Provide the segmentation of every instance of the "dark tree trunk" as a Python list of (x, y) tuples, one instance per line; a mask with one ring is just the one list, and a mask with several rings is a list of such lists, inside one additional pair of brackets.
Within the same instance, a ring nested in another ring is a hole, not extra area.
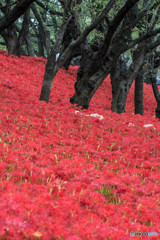
[[(70, 100), (71, 104), (76, 104), (84, 108), (88, 108), (91, 99), (96, 91), (102, 83), (108, 74), (111, 73), (112, 95), (112, 111), (119, 113), (125, 112), (125, 105), (129, 90), (140, 68), (143, 63), (145, 54), (141, 47), (137, 49), (135, 55), (132, 65), (126, 70), (126, 64), (123, 60), (120, 64), (120, 60), (113, 59), (109, 61), (109, 57), (106, 57), (101, 66), (98, 70), (94, 71), (94, 67), (92, 70), (93, 62), (92, 60), (94, 57), (93, 52), (87, 52), (87, 49), (83, 49), (85, 54), (82, 55), (82, 62), (77, 74), (77, 81), (75, 84), (75, 93)], [(91, 64), (90, 63), (91, 60)]]
[[(84, 59), (84, 66), (80, 66), (80, 68), (77, 77), (77, 81), (75, 85), (75, 93), (71, 99), (70, 98), (71, 103), (74, 103), (85, 108), (89, 108), (89, 103), (93, 95), (109, 73), (113, 73), (112, 69), (117, 59), (123, 52), (122, 50), (125, 45), (127, 45), (131, 35), (131, 30), (137, 22), (138, 17), (137, 12), (138, 12), (136, 7), (131, 14), (131, 18), (128, 16), (125, 17), (125, 20), (121, 25), (119, 20), (116, 20), (114, 26), (109, 25), (103, 44), (99, 47), (97, 52), (90, 54), (91, 58), (86, 50), (85, 53), (82, 57), (82, 59), (88, 58), (88, 61)], [(124, 70), (125, 75), (121, 78), (121, 74), (116, 76), (112, 74), (112, 89), (113, 87), (112, 111), (120, 113), (125, 111), (125, 104), (127, 96), (135, 74), (132, 73), (132, 68), (126, 74)], [(136, 65), (135, 71), (138, 71)], [(129, 74), (131, 75), (128, 81)], [(131, 22), (130, 19), (134, 19)]]
[(39, 100), (43, 100), (47, 102), (48, 104), (50, 94), (53, 81), (53, 79), (56, 75), (56, 74), (59, 69), (56, 62), (55, 61), (56, 56), (55, 52), (51, 51), (51, 52), (47, 59), (46, 69), (45, 70), (45, 74), (42, 87), (40, 96)]
[(38, 28), (39, 32), (38, 36), (39, 34), (38, 41), (38, 56), (40, 57), (42, 57), (40, 56), (45, 57), (44, 50), (45, 43), (44, 38), (43, 32), (41, 28), (39, 26)]
[(121, 81), (119, 85), (118, 85), (116, 89), (114, 89), (114, 93), (112, 90), (112, 98), (111, 111), (114, 112), (118, 113), (120, 114), (125, 112), (125, 110), (126, 102), (130, 87), (131, 87), (131, 84), (126, 80), (127, 81), (123, 80), (125, 81)]
[(143, 71), (140, 70), (138, 74), (135, 79), (135, 91), (134, 98), (135, 110), (135, 114), (139, 114), (142, 115), (144, 114), (143, 109)]
[(152, 86), (154, 95), (157, 103), (157, 107), (155, 111), (156, 117), (156, 118), (160, 119), (160, 96), (158, 88), (156, 84), (156, 81), (154, 80), (152, 80)]
[[(75, 93), (71, 99), (70, 98), (71, 103), (74, 103), (84, 108), (88, 108), (91, 99), (94, 94), (105, 78), (110, 72), (117, 59), (121, 54), (129, 49), (129, 43), (131, 47), (135, 44), (135, 41), (131, 40), (131, 33), (138, 20), (138, 14), (133, 14), (135, 21), (129, 21), (132, 19), (128, 16), (130, 15), (126, 16), (129, 11), (140, 0), (127, 0), (123, 7), (118, 12), (112, 22), (106, 19), (108, 27), (107, 31), (104, 37), (104, 40), (102, 45), (96, 53), (91, 52), (91, 59), (86, 52), (85, 54), (89, 61), (85, 60), (81, 65), (78, 71), (77, 77), (77, 81), (75, 84)], [(82, 43), (86, 40), (88, 34), (100, 24), (104, 19), (112, 7), (115, 1), (109, 1), (103, 11), (93, 23), (85, 29), (79, 37), (74, 41), (68, 45), (66, 42), (66, 49), (62, 50), (63, 46), (62, 45), (65, 34), (65, 30), (67, 31), (66, 27), (63, 32), (64, 23), (62, 26), (62, 30), (63, 34), (58, 34), (58, 39), (55, 44), (53, 57), (51, 62), (55, 61), (56, 54), (60, 51), (60, 56), (56, 65), (58, 66), (55, 70), (51, 70), (50, 65), (48, 60), (46, 70), (49, 73), (50, 70), (50, 81), (48, 73), (48, 81), (47, 78), (47, 72), (44, 79), (41, 93), (40, 100), (45, 100), (47, 103), (49, 99), (49, 95), (51, 88), (53, 75), (54, 77), (58, 68), (64, 65), (71, 56), (71, 51), (77, 47), (82, 47)], [(122, 80), (120, 85), (123, 91), (120, 91), (120, 95), (123, 95), (125, 91), (128, 95), (129, 88), (131, 84), (136, 76), (143, 62), (144, 57), (144, 53), (142, 50), (142, 54), (136, 54), (139, 56), (133, 67), (129, 69)], [(67, 16), (69, 11), (65, 7), (66, 16)], [(62, 2), (66, 2), (70, 5), (70, 1), (59, 1)], [(67, 21), (71, 21), (69, 17)], [(123, 103), (124, 103), (126, 98), (125, 96)], [(65, 17), (62, 19), (67, 19)], [(84, 56), (82, 59), (86, 58)], [(138, 13), (138, 6), (137, 11)]]
[(69, 57), (68, 59), (64, 64), (65, 69), (68, 70), (69, 67), (73, 58), (77, 57), (81, 55), (81, 49), (80, 48), (76, 49), (74, 52), (73, 50), (71, 57), (70, 55), (70, 59)]
[(26, 44), (28, 52), (28, 55), (31, 56), (35, 56), (36, 55), (33, 48), (30, 34), (28, 31), (26, 38)]
[(25, 13), (23, 19), (22, 27), (20, 31), (18, 33), (18, 31), (15, 24), (12, 25), (8, 27), (5, 31), (1, 33), (2, 36), (6, 42), (8, 53), (10, 55), (15, 55), (19, 57), (21, 56), (22, 52), (22, 45), (27, 34), (27, 30), (29, 26), (29, 18), (30, 10), (28, 9)]
[(7, 37), (7, 43), (6, 41), (8, 53), (9, 55), (13, 55), (11, 54), (18, 56), (19, 58), (21, 54), (20, 51), (20, 47), (18, 42), (16, 30), (15, 31), (14, 27), (10, 26), (7, 31), (8, 32)]
[(73, 104), (78, 104), (76, 105), (83, 107), (81, 108), (87, 109), (89, 108), (89, 104), (94, 94), (102, 83), (103, 81), (109, 73), (109, 71), (107, 74), (107, 71), (103, 71), (103, 69), (100, 69), (95, 73), (91, 75), (89, 74), (87, 70), (82, 72), (81, 71), (81, 67), (80, 67), (77, 74), (77, 81), (75, 84), (75, 92), (70, 101)]
[(160, 119), (160, 96), (158, 88), (156, 84), (156, 78), (153, 76), (151, 76), (152, 87), (155, 98), (157, 103), (157, 107), (155, 111), (156, 118)]
[(156, 114), (156, 118), (160, 119), (160, 99), (157, 103)]
[(125, 112), (125, 109), (127, 97), (131, 86), (139, 71), (144, 61), (145, 55), (145, 45), (141, 46), (135, 50), (133, 56), (132, 63), (128, 69), (127, 68), (126, 63), (122, 58), (117, 60), (117, 62), (115, 62), (111, 72), (112, 95), (112, 99), (111, 110), (114, 112), (121, 113)]
[(24, 14), (31, 3), (35, 1), (33, 0), (20, 0), (22, 1), (17, 1), (17, 3), (15, 7), (9, 11), (8, 10), (8, 14), (5, 14), (5, 16), (1, 18), (0, 25), (0, 32), (1, 32), (7, 28), (15, 22), (20, 16)]
[(32, 41), (29, 29), (30, 23), (30, 7), (26, 12), (24, 17), (25, 25), (25, 41), (29, 57), (30, 56), (35, 56), (35, 53), (32, 45)]
[(147, 68), (149, 69), (148, 73), (148, 77), (152, 85), (152, 87), (155, 99), (156, 99), (157, 105), (155, 112), (156, 118), (160, 119), (160, 96), (158, 88), (156, 82), (156, 78), (158, 70), (157, 65), (158, 67), (158, 60), (159, 62), (158, 58), (157, 53), (152, 50), (150, 53), (149, 55), (148, 53), (147, 63), (149, 67)]
[(128, 83), (128, 79), (125, 80), (126, 77), (125, 76), (127, 70), (127, 66), (125, 61), (121, 58), (123, 57), (121, 55), (117, 60), (112, 68), (110, 76), (111, 77), (112, 91), (112, 99), (111, 108), (112, 112), (121, 113), (125, 112), (125, 106), (128, 93), (130, 86)]
[(77, 80), (75, 84), (75, 92), (70, 101), (73, 104), (77, 104), (78, 106), (82, 106), (82, 108), (88, 109), (90, 101), (92, 97), (105, 78), (109, 73), (109, 71), (103, 69), (103, 63), (100, 69), (94, 73), (90, 70), (92, 59), (93, 61), (93, 54), (92, 49), (88, 46), (87, 42), (86, 44), (82, 44), (81, 49), (82, 47), (82, 54), (80, 66), (77, 73)]
[(53, 47), (47, 59), (47, 62), (45, 72), (43, 83), (39, 100), (42, 100), (47, 102), (48, 103), (50, 95), (52, 85), (53, 81), (54, 78), (59, 70), (64, 64), (71, 55), (71, 51), (70, 53), (67, 54), (69, 55), (60, 56), (56, 62), (56, 57), (57, 51), (56, 46), (54, 49)]
[[(73, 52), (77, 50), (77, 47), (71, 47), (60, 51), (62, 47), (64, 38), (66, 32), (71, 19), (73, 18), (69, 15), (69, 13), (72, 1), (66, 1), (62, 24), (58, 33), (56, 41), (48, 56), (47, 61), (43, 83), (39, 100), (43, 100), (47, 102), (48, 103), (50, 95), (52, 83), (53, 83), (53, 79), (58, 71), (71, 57), (73, 53)], [(56, 57), (57, 53), (60, 53), (60, 55), (57, 61), (56, 62)]]
[(32, 4), (31, 8), (39, 24), (39, 30), (41, 37), (40, 35), (40, 39), (42, 39), (42, 41), (38, 43), (40, 43), (40, 49), (42, 50), (41, 53), (43, 53), (43, 49), (42, 44), (42, 42), (45, 47), (46, 51), (46, 55), (48, 56), (50, 52), (50, 33), (48, 29), (47, 29), (43, 20), (44, 18), (45, 20), (45, 16), (42, 16), (41, 18), (41, 16), (37, 10), (34, 4)]
[[(93, 65), (94, 53), (86, 49), (84, 49), (84, 54), (82, 54), (82, 62), (77, 75), (77, 81), (75, 84), (75, 93), (70, 100), (71, 104), (76, 104), (84, 108), (88, 108), (91, 99), (96, 91), (109, 73), (111, 73), (112, 95), (112, 111), (119, 113), (125, 112), (125, 105), (129, 90), (134, 80), (137, 75), (139, 70), (143, 63), (145, 55), (145, 51), (144, 51), (142, 46), (136, 50), (132, 65), (126, 70), (126, 64), (123, 60), (120, 64), (120, 59), (116, 60), (116, 58), (112, 59), (106, 56), (98, 70), (95, 71), (96, 67), (94, 69)], [(95, 63), (96, 65), (96, 60)]]
[[(64, 33), (63, 40), (62, 38), (62, 43), (61, 52), (64, 52), (74, 38), (74, 41), (80, 34), (79, 26), (75, 16), (72, 16), (70, 20)], [(70, 57), (71, 58), (68, 58), (64, 65), (65, 69), (68, 70), (69, 66), (70, 65), (73, 58), (81, 55), (81, 48), (79, 48), (75, 50)]]
[(57, 46), (55, 43), (55, 47), (51, 50), (49, 55), (47, 59), (46, 69), (45, 70), (45, 74), (41, 91), (40, 98), (39, 100), (43, 100), (47, 102), (48, 103), (50, 95), (52, 83), (53, 83), (53, 79), (56, 75), (58, 71), (67, 61), (73, 57), (73, 55), (77, 54), (79, 50), (79, 49), (77, 50), (76, 48), (65, 53), (59, 56), (58, 60), (56, 62), (56, 55), (58, 52), (58, 40), (57, 42)]

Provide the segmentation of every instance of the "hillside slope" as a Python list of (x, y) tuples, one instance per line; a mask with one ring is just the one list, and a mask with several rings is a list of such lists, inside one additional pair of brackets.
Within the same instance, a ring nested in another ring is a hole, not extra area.
[[(145, 116), (133, 116), (133, 88), (131, 89), (127, 103), (127, 113), (119, 115), (110, 112), (111, 94), (111, 88), (109, 78), (105, 80), (93, 98), (89, 110), (82, 111), (75, 106), (70, 105), (69, 98), (73, 95), (76, 76), (77, 67), (70, 67), (68, 71), (61, 69), (57, 75), (52, 88), (51, 98), (48, 104), (38, 101), (42, 83), (46, 60), (34, 57), (23, 57), (19, 58), (12, 56), (8, 57), (7, 52), (1, 51), (0, 56), (0, 174), (0, 239), (15, 239), (74, 240), (109, 240), (147, 239), (130, 237), (130, 232), (155, 232), (160, 233), (160, 126), (154, 115), (156, 104), (150, 86), (144, 85), (144, 92)], [(150, 239), (160, 239), (160, 237), (150, 237)]]

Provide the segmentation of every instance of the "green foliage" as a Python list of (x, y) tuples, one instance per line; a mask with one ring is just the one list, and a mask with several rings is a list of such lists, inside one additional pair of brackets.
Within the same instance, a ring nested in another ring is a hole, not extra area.
[[(78, 1), (73, 1), (72, 8), (71, 7), (72, 14), (76, 14), (76, 19), (80, 27), (81, 32), (95, 20), (97, 16), (101, 13), (110, 0), (83, 0), (76, 3)], [(43, 20), (44, 24), (46, 28), (50, 33), (51, 42), (54, 43), (56, 39), (57, 35), (62, 23), (62, 16), (56, 15), (57, 14), (52, 14), (50, 10), (63, 13), (64, 11), (63, 7), (58, 0), (47, 0), (49, 1), (38, 0), (48, 9), (47, 11), (38, 5), (39, 4), (34, 3), (39, 13)], [(158, 8), (154, 9), (151, 9), (156, 3), (160, 4), (160, 0), (152, 0), (150, 4), (150, 10), (147, 12), (147, 16), (139, 20), (136, 26), (132, 29), (132, 33), (131, 35), (132, 39), (136, 39), (141, 35), (146, 32), (148, 28), (152, 26), (153, 21), (154, 22), (155, 18)], [(40, 30), (39, 24), (34, 15), (32, 11), (30, 11), (30, 15), (31, 23), (29, 30), (32, 40), (32, 44), (34, 49), (37, 54), (38, 50), (38, 43), (40, 39), (39, 28)], [(99, 44), (102, 43), (104, 39), (105, 31), (101, 32), (95, 29), (88, 35), (87, 39), (92, 45), (95, 41)], [(127, 0), (118, 0), (120, 1), (115, 1), (115, 3), (110, 11), (107, 16), (110, 21), (112, 21), (120, 9), (123, 7)], [(21, 29), (23, 20), (23, 16), (16, 21), (16, 25), (17, 29)], [(144, 6), (145, 2), (144, 0), (139, 0), (138, 5), (139, 10)], [(148, 16), (152, 14), (153, 18), (149, 24), (148, 22)], [(157, 21), (156, 27), (160, 27), (160, 17)], [(6, 6), (6, 1), (2, 0), (1, 3)], [(0, 16), (4, 15), (0, 9)], [(1, 45), (1, 49), (5, 49), (5, 47)], [(0, 42), (3, 42), (3, 39), (1, 37)], [(26, 49), (26, 47), (23, 46), (23, 49)]]
[(105, 188), (105, 187), (101, 189), (96, 190), (105, 196), (107, 201), (103, 202), (106, 204), (111, 203), (116, 204), (120, 204), (124, 202), (125, 201), (121, 201), (119, 197), (115, 194), (112, 193), (112, 190), (116, 188), (113, 186), (109, 186), (109, 188)]
[(94, 44), (95, 40), (97, 40), (95, 41), (99, 44), (97, 45), (101, 44), (104, 39), (104, 34), (95, 29), (88, 35), (87, 41), (88, 40), (91, 45)]

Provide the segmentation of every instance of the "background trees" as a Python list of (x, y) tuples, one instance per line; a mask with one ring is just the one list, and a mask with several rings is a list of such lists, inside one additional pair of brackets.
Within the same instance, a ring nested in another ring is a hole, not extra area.
[[(2, 2), (4, 2), (4, 6), (2, 3), (0, 5), (1, 9), (3, 12), (4, 14), (4, 10), (6, 12), (5, 16), (1, 17), (0, 22), (0, 32), (2, 31), (11, 25), (12, 25), (12, 23), (18, 19), (21, 15), (25, 13), (30, 4), (34, 2), (34, 0), (27, 0), (15, 1), (15, 2), (8, 0)], [(13, 7), (12, 9), (9, 8)], [(9, 12), (8, 10), (9, 9)]]
[[(0, 6), (2, 21), (6, 16), (20, 7), (21, 12), (25, 12), (24, 16), (20, 17), (14, 24), (8, 25), (3, 24), (3, 28), (0, 27), (2, 39), (0, 44), (5, 44), (9, 53), (19, 56), (23, 54), (42, 56), (47, 58), (46, 70), (40, 96), (40, 100), (48, 102), (53, 80), (59, 69), (64, 65), (67, 70), (72, 60), (79, 56), (80, 58), (80, 67), (77, 74), (77, 80), (75, 86), (75, 93), (69, 101), (85, 108), (88, 108), (91, 99), (108, 74), (110, 74), (112, 87), (112, 111), (119, 113), (125, 112), (125, 104), (130, 87), (135, 79), (135, 114), (143, 114), (143, 81), (152, 83), (155, 96), (158, 96), (158, 89), (155, 80), (159, 63), (157, 59), (159, 52), (158, 47), (160, 43), (159, 31), (160, 33), (159, 23), (160, 3), (156, 0), (151, 1), (143, 0), (125, 0), (121, 1), (109, 0), (102, 1), (65, 0), (48, 0), (44, 3), (43, 1), (26, 1), (14, 2), (10, 0), (3, 1)], [(32, 3), (29, 8), (29, 3)]]
[[(91, 99), (95, 92), (108, 74), (111, 73), (111, 78), (113, 98), (112, 103), (112, 110), (120, 113), (125, 111), (124, 102), (126, 98), (125, 96), (128, 92), (131, 84), (139, 70), (139, 67), (143, 64), (145, 53), (151, 50), (159, 44), (159, 38), (156, 42), (150, 43), (144, 42), (149, 38), (159, 31), (159, 29), (154, 30), (152, 23), (150, 28), (143, 30), (140, 36), (133, 40), (132, 36), (132, 32), (135, 27), (140, 23), (138, 22), (146, 19), (147, 13), (151, 7), (150, 3), (144, 2), (144, 6), (139, 6), (135, 4), (135, 0), (131, 6), (131, 1), (126, 1), (125, 5), (121, 8), (111, 21), (107, 20), (108, 22), (108, 27), (104, 36), (104, 40), (102, 45), (96, 53), (92, 53), (91, 59), (88, 64), (84, 64), (85, 67), (80, 69), (80, 73), (77, 79), (75, 87), (75, 93), (71, 100), (72, 103), (76, 103), (84, 107), (84, 108), (88, 108)], [(134, 53), (134, 57), (132, 57), (132, 63), (126, 71), (125, 67), (123, 71), (122, 65), (118, 67), (119, 63), (120, 65), (119, 56), (121, 59), (123, 54), (128, 50), (132, 49), (135, 48)], [(119, 77), (118, 77), (116, 72), (116, 68), (120, 68)], [(122, 69), (124, 75), (122, 78)], [(142, 48), (142, 40), (144, 45)]]

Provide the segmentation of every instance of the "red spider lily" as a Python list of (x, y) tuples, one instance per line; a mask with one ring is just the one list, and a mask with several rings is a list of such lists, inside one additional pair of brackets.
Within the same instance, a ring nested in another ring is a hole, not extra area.
[[(109, 76), (104, 82), (93, 97), (89, 110), (82, 111), (76, 106), (70, 105), (69, 98), (74, 94), (74, 84), (76, 80), (77, 67), (70, 66), (69, 70), (61, 69), (54, 80), (53, 87), (49, 103), (38, 102), (46, 61), (44, 58), (8, 56), (6, 51), (0, 51), (0, 68), (1, 72), (0, 81), (0, 181), (0, 239), (34, 239), (97, 240), (105, 239), (124, 240), (130, 239), (130, 231), (159, 232), (160, 213), (159, 215), (160, 195), (159, 166), (160, 148), (160, 129), (159, 122), (154, 118), (155, 102), (150, 85), (144, 85), (144, 116), (133, 116), (133, 107), (134, 85), (131, 89), (127, 100), (126, 113), (119, 115), (110, 111), (111, 101), (111, 86)], [(102, 115), (103, 119), (96, 118), (93, 114)], [(149, 128), (144, 126), (150, 124)], [(79, 110), (79, 114), (74, 113)]]

